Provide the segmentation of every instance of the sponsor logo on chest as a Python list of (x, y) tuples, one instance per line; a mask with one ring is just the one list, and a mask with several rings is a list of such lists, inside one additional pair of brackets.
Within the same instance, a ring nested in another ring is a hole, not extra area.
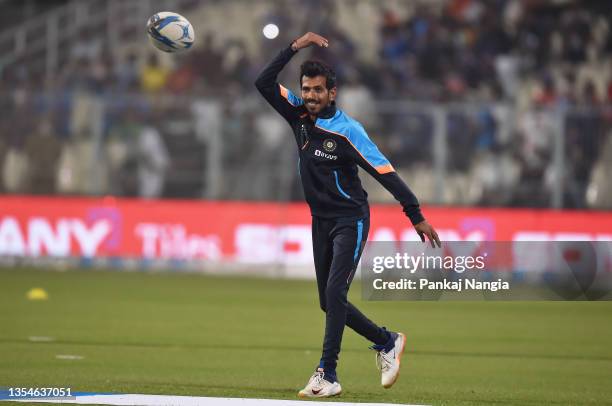
[(322, 150), (316, 149), (314, 153), (315, 156), (322, 157), (331, 160), (336, 160), (339, 158), (337, 157), (339, 156), (330, 154), (320, 151)]

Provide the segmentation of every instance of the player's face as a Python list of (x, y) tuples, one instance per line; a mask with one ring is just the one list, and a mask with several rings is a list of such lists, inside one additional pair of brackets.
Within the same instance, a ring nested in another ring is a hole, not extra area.
[(336, 88), (327, 89), (326, 84), (326, 78), (323, 76), (310, 77), (302, 76), (301, 96), (310, 115), (317, 115), (322, 109), (330, 105), (333, 100), (334, 102), (336, 95)]

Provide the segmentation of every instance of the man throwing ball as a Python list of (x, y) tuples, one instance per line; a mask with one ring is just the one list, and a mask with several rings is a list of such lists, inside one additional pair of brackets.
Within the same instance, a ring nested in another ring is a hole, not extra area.
[(371, 321), (347, 300), (348, 291), (368, 235), (369, 227), (369, 205), (358, 175), (357, 165), (364, 169), (386, 188), (401, 204), (404, 212), (414, 226), (423, 242), (426, 235), (432, 244), (441, 245), (436, 231), (423, 217), (416, 197), (396, 173), (393, 167), (368, 136), (361, 124), (336, 107), (336, 75), (332, 68), (319, 61), (307, 61), (302, 64), (300, 76), (301, 98), (277, 82), (277, 77), (283, 68), (299, 50), (314, 45), (328, 48), (328, 40), (317, 34), (309, 32), (296, 40), (274, 58), (257, 78), (255, 85), (266, 100), (287, 120), (293, 131), (299, 152), (298, 167), (306, 199), (311, 209), (313, 250), (320, 305), (327, 316), (321, 361), (305, 388), (299, 392), (299, 397), (328, 397), (340, 394), (342, 390), (337, 377), (336, 369), (345, 324), (373, 343), (371, 348), (377, 351), (377, 363), (382, 373), (382, 386), (389, 389), (399, 376), (400, 361), (406, 342), (404, 334), (387, 330)]

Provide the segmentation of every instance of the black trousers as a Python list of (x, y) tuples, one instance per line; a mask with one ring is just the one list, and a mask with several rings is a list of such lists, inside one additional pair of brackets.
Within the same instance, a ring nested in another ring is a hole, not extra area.
[(378, 326), (361, 313), (355, 306), (348, 302), (347, 294), (369, 232), (369, 218), (350, 220), (343, 219), (339, 220), (325, 219), (313, 216), (312, 229), (313, 250), (320, 305), (321, 309), (326, 313), (326, 322), (321, 361), (325, 369), (335, 371), (345, 325), (375, 344), (385, 345), (389, 337), (389, 333), (384, 329)]

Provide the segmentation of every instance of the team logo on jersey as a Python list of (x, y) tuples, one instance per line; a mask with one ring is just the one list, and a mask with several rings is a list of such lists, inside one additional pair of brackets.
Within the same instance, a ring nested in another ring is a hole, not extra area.
[(323, 141), (323, 149), (328, 152), (332, 152), (336, 149), (337, 145), (336, 141), (332, 139), (327, 139)]

